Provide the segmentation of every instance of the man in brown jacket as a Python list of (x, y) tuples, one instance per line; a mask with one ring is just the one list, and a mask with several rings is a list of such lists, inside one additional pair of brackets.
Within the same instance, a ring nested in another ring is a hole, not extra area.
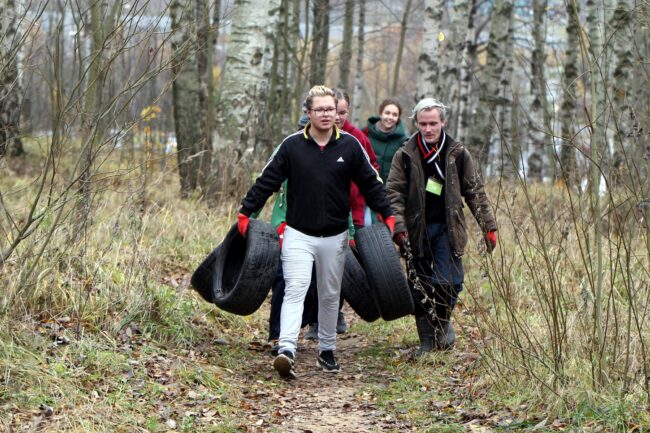
[(421, 345), (415, 355), (436, 349), (443, 350), (453, 347), (455, 340), (455, 334), (450, 321), (452, 312), (462, 287), (464, 272), (461, 258), (467, 243), (466, 223), (463, 211), (463, 200), (476, 219), (484, 234), (488, 252), (492, 251), (497, 244), (496, 222), (488, 202), (483, 183), (469, 151), (444, 132), (446, 107), (434, 98), (426, 98), (416, 103), (412, 117), (418, 130), (394, 156), (387, 183), (387, 190), (396, 219), (394, 240), (403, 251), (408, 241), (414, 257), (415, 268), (427, 297), (433, 301), (422, 303), (424, 295), (413, 288), (416, 304), (416, 324)]

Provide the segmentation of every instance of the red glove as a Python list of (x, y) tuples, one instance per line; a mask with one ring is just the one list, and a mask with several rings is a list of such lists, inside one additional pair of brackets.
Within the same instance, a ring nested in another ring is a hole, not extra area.
[(352, 249), (356, 249), (356, 242), (354, 238), (350, 238), (352, 239), (349, 239), (349, 247)]
[(392, 237), (395, 229), (395, 216), (389, 216), (384, 219), (384, 222), (390, 230), (391, 235)]
[(238, 230), (240, 234), (244, 237), (246, 237), (247, 229), (248, 231), (248, 226), (250, 221), (249, 217), (241, 213), (239, 213), (237, 217)]
[(401, 255), (404, 256), (406, 255), (406, 245), (408, 242), (408, 236), (407, 232), (400, 232), (395, 234), (393, 238), (394, 242), (398, 245), (399, 249)]
[(408, 241), (408, 237), (407, 232), (400, 232), (395, 234), (393, 239), (396, 244), (400, 247), (403, 247), (406, 243)]
[(277, 230), (276, 230), (279, 236), (279, 243), (281, 249), (282, 247), (284, 235), (284, 232), (286, 228), (286, 222), (283, 222), (278, 226)]
[(492, 252), (496, 246), (497, 244), (497, 232), (494, 230), (490, 231), (486, 234), (486, 244), (488, 252)]

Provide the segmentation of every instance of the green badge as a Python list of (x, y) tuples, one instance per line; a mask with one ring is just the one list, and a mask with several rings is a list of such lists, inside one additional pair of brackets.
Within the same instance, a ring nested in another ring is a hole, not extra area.
[(426, 187), (426, 191), (433, 194), (440, 196), (442, 192), (443, 184), (439, 182), (431, 177), (429, 177), (427, 181)]

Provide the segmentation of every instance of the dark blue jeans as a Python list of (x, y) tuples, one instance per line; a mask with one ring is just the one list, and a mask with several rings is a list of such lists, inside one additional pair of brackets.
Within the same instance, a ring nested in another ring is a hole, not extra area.
[[(278, 340), (280, 333), (280, 316), (285, 290), (285, 282), (283, 276), (282, 266), (280, 262), (277, 273), (272, 286), (271, 310), (269, 320), (269, 333), (268, 340)], [(318, 322), (318, 298), (316, 282), (316, 272), (312, 269), (312, 279), (305, 299), (302, 323), (303, 327), (309, 324)]]
[[(447, 225), (443, 223), (428, 223), (426, 229), (426, 237), (423, 247), (423, 257), (415, 258), (415, 265), (418, 276), (429, 297), (433, 298), (437, 304), (443, 305), (453, 309), (457, 301), (464, 279), (464, 271), (461, 258), (453, 255), (451, 251)], [(415, 299), (416, 307), (415, 315), (426, 314), (420, 301), (422, 297), (420, 293), (412, 288)]]

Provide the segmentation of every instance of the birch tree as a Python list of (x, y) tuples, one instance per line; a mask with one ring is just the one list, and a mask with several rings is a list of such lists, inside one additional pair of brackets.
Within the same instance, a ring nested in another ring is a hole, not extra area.
[(634, 134), (631, 119), (631, 113), (634, 105), (631, 100), (631, 86), (633, 67), (632, 41), (634, 40), (634, 32), (632, 26), (632, 17), (630, 5), (628, 0), (618, 0), (615, 11), (610, 22), (610, 27), (613, 32), (611, 40), (613, 49), (614, 66), (612, 74), (612, 113), (615, 126), (612, 181), (615, 185), (622, 181), (623, 174), (631, 168), (634, 153), (631, 144), (631, 138)]
[(19, 72), (19, 51), (21, 47), (21, 36), (18, 31), (18, 24), (21, 19), (15, 0), (5, 0), (0, 6), (0, 131), (0, 158), (6, 154), (13, 156), (18, 156), (24, 153), (20, 131), (20, 116), (22, 105), (22, 81)]
[(291, 6), (289, 0), (282, 0), (281, 7), (281, 17), (278, 21), (280, 39), (278, 46), (281, 57), (281, 66), (280, 91), (276, 93), (279, 99), (278, 105), (278, 111), (285, 121), (280, 123), (283, 130), (287, 121), (292, 124), (292, 110), (290, 98), (291, 82), (295, 76), (295, 67), (291, 67), (295, 64), (295, 51), (293, 51), (291, 42), (293, 30), (290, 26)]
[(313, 0), (313, 32), (311, 44), (310, 63), (310, 86), (318, 85), (325, 83), (327, 68), (327, 58), (329, 42), (329, 0)]
[(341, 53), (339, 60), (339, 82), (338, 87), (343, 89), (349, 92), (349, 78), (351, 66), (353, 34), (354, 14), (354, 0), (345, 0), (344, 26)]
[(561, 134), (564, 141), (560, 151), (560, 168), (563, 181), (570, 187), (577, 182), (575, 127), (577, 115), (578, 85), (581, 80), (578, 75), (578, 56), (580, 48), (580, 39), (579, 2), (572, 0), (566, 2), (567, 20), (566, 32), (567, 40), (563, 66), (561, 115)]
[(170, 12), (172, 24), (172, 51), (173, 55), (172, 66), (173, 80), (172, 85), (173, 109), (177, 146), (177, 153), (181, 196), (186, 197), (197, 188), (199, 176), (204, 120), (201, 115), (201, 110), (199, 92), (199, 71), (196, 54), (197, 50), (197, 40), (196, 25), (192, 0), (175, 0), (170, 7)]
[(496, 130), (497, 122), (496, 107), (505, 103), (499, 91), (500, 82), (507, 58), (513, 54), (507, 50), (511, 42), (511, 26), (513, 14), (513, 3), (505, 0), (495, 0), (487, 46), (486, 65), (480, 75), (480, 95), (473, 120), (473, 124), (468, 136), (468, 147), (479, 162), (478, 166), (484, 170)]
[[(466, 143), (466, 137), (469, 126), (470, 112), (471, 105), (470, 100), (470, 91), (472, 82), (474, 65), (476, 64), (475, 23), (475, 18), (477, 7), (476, 0), (470, 0), (466, 2), (458, 2), (458, 16), (462, 16), (463, 10), (467, 19), (467, 23), (463, 45), (460, 51), (459, 93), (457, 98), (458, 104), (456, 108), (457, 115), (456, 120), (456, 137)], [(462, 4), (467, 5), (461, 9)]]
[[(641, 195), (645, 201), (644, 205), (639, 205), (644, 215), (645, 221), (650, 221), (650, 150), (648, 146), (648, 140), (650, 128), (650, 78), (645, 61), (650, 57), (650, 41), (648, 37), (648, 27), (642, 24), (650, 22), (650, 4), (646, 3), (644, 7), (635, 8), (636, 16), (642, 17), (640, 21), (635, 23), (636, 28), (642, 31), (635, 31), (634, 45), (635, 63), (634, 75), (632, 80), (631, 93), (635, 99), (634, 109), (630, 111), (631, 128), (634, 148), (632, 162), (634, 170), (638, 174), (638, 178), (641, 182)], [(650, 224), (646, 224), (647, 234), (650, 234)], [(648, 236), (648, 243), (650, 252), (650, 236)]]
[(266, 106), (268, 87), (268, 73), (271, 62), (273, 33), (276, 28), (276, 22), (279, 18), (280, 0), (236, 0), (232, 14), (232, 24), (231, 37), (222, 78), (221, 93), (218, 110), (218, 136), (215, 145), (216, 158), (213, 165), (218, 177), (216, 187), (216, 191), (225, 191), (225, 187), (231, 183), (232, 178), (228, 170), (232, 169), (233, 163), (240, 160), (244, 155), (263, 150), (258, 139), (264, 132), (260, 127), (263, 117), (267, 115)]
[(499, 91), (501, 98), (501, 102), (497, 107), (499, 130), (499, 135), (501, 170), (501, 176), (504, 178), (512, 178), (517, 174), (519, 167), (519, 161), (521, 157), (521, 150), (516, 143), (512, 141), (513, 134), (512, 127), (513, 129), (512, 115), (514, 100), (513, 92), (514, 64), (514, 51), (513, 46), (514, 36), (513, 19), (511, 15), (511, 20), (509, 23), (508, 36), (504, 44), (504, 52), (507, 56), (505, 60), (505, 66), (501, 76)]
[(454, 3), (450, 10), (449, 37), (452, 41), (449, 45), (450, 55), (444, 65), (444, 69), (442, 73), (443, 80), (441, 80), (446, 89), (438, 88), (446, 102), (452, 109), (446, 127), (457, 138), (463, 140), (467, 117), (466, 108), (468, 104), (472, 71), (476, 62), (476, 54), (474, 41), (475, 37), (475, 31), (474, 22), (476, 10), (476, 4), (474, 0), (462, 0)]
[(400, 27), (400, 36), (398, 44), (398, 49), (395, 62), (393, 76), (393, 80), (391, 90), (391, 95), (397, 95), (397, 88), (399, 80), (399, 74), (401, 66), (404, 48), (406, 31), (407, 29), (409, 17), (412, 7), (412, 0), (407, 0), (405, 5)]
[(415, 97), (416, 101), (420, 100), (425, 97), (431, 97), (435, 95), (438, 98), (443, 99), (436, 92), (440, 77), (442, 45), (445, 41), (445, 36), (443, 23), (446, 4), (445, 0), (425, 0), (425, 5), (423, 23), (423, 36), (420, 55), (418, 59), (418, 77)]
[[(311, 28), (309, 20), (308, 13), (305, 13), (304, 30), (304, 39), (301, 40), (301, 0), (291, 0), (291, 14), (288, 52), (292, 54), (292, 64), (289, 83), (293, 83), (292, 94), (292, 101), (290, 109), (290, 121), (295, 125), (302, 114), (302, 94), (306, 79), (304, 66), (306, 62), (308, 50), (308, 45), (306, 42), (309, 38)], [(305, 3), (305, 10), (308, 11), (308, 0)]]
[(359, 16), (358, 23), (357, 46), (357, 50), (355, 72), (355, 81), (353, 95), (353, 105), (354, 107), (352, 111), (353, 120), (353, 124), (361, 126), (361, 105), (363, 89), (363, 65), (365, 36), (365, 20), (366, 0), (359, 0)]
[[(452, 6), (443, 1), (430, 1), (426, 3), (423, 41), (422, 48), (418, 63), (418, 84), (416, 100), (426, 96), (433, 96), (452, 108), (448, 116), (446, 129), (457, 137), (460, 116), (461, 94), (468, 98), (468, 87), (473, 63), (470, 45), (474, 36), (473, 27), (474, 12), (473, 7), (473, 1), (463, 1), (454, 2)], [(461, 68), (465, 75), (461, 77)]]
[(532, 179), (542, 181), (545, 156), (552, 177), (554, 178), (554, 155), (551, 138), (553, 134), (551, 122), (551, 114), (547, 95), (548, 91), (545, 73), (546, 59), (546, 30), (545, 19), (548, 0), (533, 0), (533, 26), (532, 30), (533, 42), (533, 47), (531, 63), (531, 84), (532, 101), (530, 106), (529, 123), (531, 150), (528, 160), (528, 176)]
[[(198, 182), (202, 189), (206, 190), (209, 186), (211, 177), (212, 141), (214, 129), (214, 94), (215, 90), (213, 72), (213, 55), (216, 47), (220, 17), (221, 0), (217, 0), (210, 5), (206, 0), (196, 0), (197, 40), (197, 60), (199, 91), (199, 105), (201, 113), (201, 137), (199, 145)], [(211, 14), (210, 7), (215, 8)]]

